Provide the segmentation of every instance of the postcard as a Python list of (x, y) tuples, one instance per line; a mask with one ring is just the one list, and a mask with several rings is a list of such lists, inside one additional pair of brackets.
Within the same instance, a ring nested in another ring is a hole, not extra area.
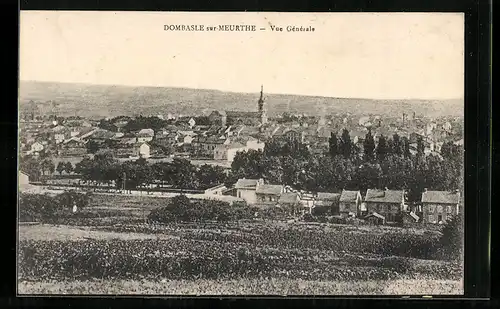
[(464, 139), (464, 13), (324, 13), (228, 12), (20, 11), (19, 118), (18, 295), (265, 295), (286, 296), (309, 295), (463, 295)]

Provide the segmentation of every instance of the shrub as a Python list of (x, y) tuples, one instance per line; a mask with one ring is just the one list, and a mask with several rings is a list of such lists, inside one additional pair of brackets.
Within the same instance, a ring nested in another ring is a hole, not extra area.
[(231, 206), (229, 203), (215, 200), (191, 200), (184, 196), (180, 195), (181, 196), (174, 197), (167, 206), (160, 207), (151, 211), (148, 217), (149, 222), (163, 223), (176, 222), (191, 222), (209, 220), (213, 220), (223, 222), (248, 218), (253, 218), (253, 212), (249, 207), (243, 206)]
[(455, 216), (450, 220), (446, 222), (442, 230), (442, 235), (440, 239), (440, 246), (442, 249), (442, 254), (444, 254), (444, 257), (451, 260), (458, 260), (462, 259), (463, 255), (464, 224), (463, 217), (461, 214)]
[(46, 194), (30, 194), (22, 193), (19, 198), (19, 221), (23, 222), (32, 221), (39, 221), (50, 222), (58, 218), (72, 214), (72, 208), (74, 204), (81, 208), (88, 206), (91, 198), (91, 194), (84, 194), (73, 191), (67, 191), (54, 197)]

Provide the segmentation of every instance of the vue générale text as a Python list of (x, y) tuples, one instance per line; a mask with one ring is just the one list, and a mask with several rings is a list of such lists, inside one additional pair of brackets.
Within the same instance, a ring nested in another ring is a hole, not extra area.
[(259, 27), (259, 28), (255, 25), (248, 25), (244, 24), (236, 25), (214, 25), (192, 24), (169, 24), (171, 25), (164, 24), (164, 31), (197, 32), (209, 31), (208, 32), (214, 31), (237, 32), (246, 32), (271, 30), (273, 32), (313, 32), (316, 30), (311, 26), (303, 27), (305, 26), (279, 26), (271, 25), (269, 29), (263, 27)]

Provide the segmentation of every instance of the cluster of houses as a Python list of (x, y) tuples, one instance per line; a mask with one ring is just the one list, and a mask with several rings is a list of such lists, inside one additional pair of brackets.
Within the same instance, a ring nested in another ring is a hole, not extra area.
[(298, 210), (304, 213), (312, 213), (316, 207), (329, 208), (331, 214), (343, 217), (355, 217), (364, 219), (374, 224), (397, 223), (400, 219), (404, 222), (441, 224), (459, 213), (461, 200), (459, 191), (448, 192), (444, 191), (424, 191), (420, 204), (410, 207), (406, 204), (406, 192), (402, 190), (390, 190), (368, 189), (363, 199), (360, 190), (344, 190), (340, 193), (319, 192), (315, 194), (296, 191), (283, 185), (265, 184), (263, 179), (239, 179), (234, 187), (235, 195), (249, 204), (259, 207), (265, 207), (274, 206), (291, 210)]
[[(124, 130), (131, 118), (126, 116), (114, 118), (112, 125), (117, 130), (108, 130), (99, 126), (99, 122), (78, 117), (69, 117), (63, 120), (42, 120), (35, 116), (35, 109), (27, 109), (21, 118), (19, 130), (21, 154), (35, 155), (45, 152), (61, 157), (82, 156), (96, 148), (110, 150), (117, 157), (129, 159), (171, 156), (181, 156), (196, 159), (206, 159), (231, 163), (237, 152), (263, 149), (266, 142), (272, 139), (304, 143), (313, 153), (323, 153), (328, 151), (328, 140), (332, 133), (341, 136), (343, 128), (349, 129), (351, 140), (361, 149), (367, 132), (370, 128), (376, 142), (381, 135), (390, 136), (396, 133), (409, 138), (411, 151), (416, 152), (417, 140), (423, 139), (426, 153), (439, 153), (441, 147), (445, 141), (452, 139), (458, 144), (463, 144), (463, 139), (457, 137), (455, 123), (447, 120), (431, 121), (419, 119), (416, 115), (410, 116), (404, 114), (402, 119), (383, 118), (379, 116), (364, 116), (359, 119), (348, 114), (333, 116), (310, 117), (305, 115), (293, 115), (293, 120), (284, 121), (282, 117), (272, 119), (268, 118), (262, 87), (256, 111), (214, 111), (209, 114), (203, 124), (197, 124), (197, 117), (179, 117), (169, 114), (166, 119), (171, 120), (161, 129), (144, 128), (133, 131)], [(161, 114), (157, 118), (165, 120)], [(37, 105), (33, 103), (27, 107)]]

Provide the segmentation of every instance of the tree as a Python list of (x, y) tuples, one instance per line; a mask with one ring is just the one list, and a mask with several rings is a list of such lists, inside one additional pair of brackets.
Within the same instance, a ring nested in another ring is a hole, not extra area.
[(343, 129), (343, 131), (341, 137), (340, 147), (340, 151), (344, 157), (344, 158), (348, 158), (351, 156), (352, 152), (352, 143), (349, 132), (347, 129)]
[(90, 140), (86, 145), (86, 146), (88, 153), (95, 154), (99, 149), (100, 148), (98, 143), (96, 141), (92, 140)]
[(335, 157), (338, 153), (338, 141), (337, 136), (333, 131), (329, 139), (329, 152), (330, 156)]
[(458, 214), (451, 219), (446, 222), (444, 226), (442, 231), (442, 235), (440, 241), (444, 256), (449, 259), (454, 260), (459, 260), (463, 258), (463, 249), (464, 227), (463, 214)]
[(172, 179), (172, 183), (176, 188), (185, 189), (193, 189), (198, 187), (198, 182), (196, 178), (196, 168), (192, 165), (190, 161), (186, 159), (175, 158), (171, 164), (172, 165), (173, 173), (176, 176)]
[(31, 157), (21, 157), (19, 160), (19, 168), (22, 172), (23, 171), (29, 175), (31, 180), (35, 181), (39, 180), (42, 171), (41, 170), (41, 162), (35, 158)]
[(59, 161), (56, 168), (57, 172), (61, 175), (62, 173), (65, 169), (65, 163), (61, 161)]
[(417, 155), (418, 157), (422, 157), (424, 155), (425, 147), (425, 145), (422, 136), (418, 136), (417, 141)]
[(388, 152), (388, 148), (386, 139), (384, 135), (381, 135), (379, 139), (378, 144), (376, 149), (377, 157), (378, 160), (381, 161), (385, 158)]
[(400, 156), (403, 154), (403, 144), (401, 140), (399, 135), (396, 132), (393, 136), (392, 141), (392, 151), (395, 155)]
[(48, 157), (41, 162), (41, 166), (42, 172), (45, 176), (45, 172), (50, 175), (51, 174), (55, 171), (55, 165)]
[(207, 164), (203, 164), (198, 170), (196, 174), (197, 174), (197, 178), (200, 184), (202, 184), (207, 187), (219, 184), (224, 183), (226, 176), (222, 167), (218, 166), (212, 166)]
[(380, 164), (365, 163), (358, 168), (354, 177), (355, 185), (359, 188), (365, 189), (374, 188), (380, 188), (380, 181), (382, 174), (382, 170)]
[(65, 163), (64, 169), (68, 174), (72, 173), (74, 169), (72, 163), (68, 161), (68, 162)]
[(405, 158), (411, 158), (411, 155), (409, 141), (407, 137), (403, 137), (402, 140), (402, 142), (403, 154)]
[(90, 178), (91, 170), (95, 162), (88, 158), (84, 158), (83, 160), (75, 164), (75, 170), (74, 168), (75, 173), (82, 175), (82, 178), (85, 180), (90, 180)]
[(371, 130), (370, 128), (367, 134), (366, 133), (365, 139), (363, 145), (364, 156), (365, 160), (369, 162), (373, 161), (374, 157), (375, 143), (373, 136), (371, 132)]

